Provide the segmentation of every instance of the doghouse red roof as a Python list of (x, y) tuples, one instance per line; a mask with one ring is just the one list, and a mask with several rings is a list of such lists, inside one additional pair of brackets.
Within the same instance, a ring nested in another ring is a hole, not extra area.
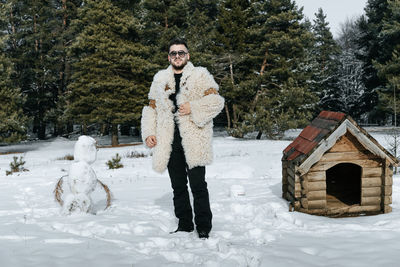
[(346, 116), (345, 114), (340, 112), (322, 111), (307, 127), (303, 129), (299, 136), (283, 151), (285, 159), (290, 161), (295, 159), (302, 155), (306, 155), (313, 150), (322, 139), (323, 139), (345, 120)]

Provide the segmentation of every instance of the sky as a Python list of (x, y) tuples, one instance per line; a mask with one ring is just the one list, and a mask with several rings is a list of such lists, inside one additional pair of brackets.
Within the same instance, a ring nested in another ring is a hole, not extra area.
[(347, 18), (351, 19), (351, 18), (360, 16), (360, 15), (364, 14), (364, 7), (366, 6), (367, 0), (295, 0), (295, 1), (299, 7), (303, 6), (304, 7), (303, 11), (304, 15), (312, 21), (315, 19), (315, 15), (320, 7), (323, 9), (324, 13), (327, 17), (331, 31), (334, 37), (338, 37), (340, 26), (340, 24), (345, 22)]

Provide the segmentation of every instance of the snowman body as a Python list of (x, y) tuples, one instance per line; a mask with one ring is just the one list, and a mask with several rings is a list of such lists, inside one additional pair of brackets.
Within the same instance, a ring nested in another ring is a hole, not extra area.
[(68, 182), (70, 193), (66, 198), (64, 202), (64, 213), (81, 212), (90, 212), (92, 208), (92, 201), (90, 195), (95, 189), (97, 184), (97, 178), (95, 173), (91, 166), (95, 161), (97, 156), (96, 141), (92, 137), (86, 136), (80, 136), (74, 147), (74, 162), (71, 164), (68, 175)]

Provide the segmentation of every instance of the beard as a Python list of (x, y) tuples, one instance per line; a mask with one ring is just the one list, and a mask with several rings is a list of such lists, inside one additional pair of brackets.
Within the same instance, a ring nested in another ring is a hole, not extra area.
[(182, 63), (181, 61), (181, 64), (178, 64), (173, 60), (171, 58), (170, 63), (175, 70), (182, 70), (186, 65), (188, 61), (185, 59), (181, 59)]

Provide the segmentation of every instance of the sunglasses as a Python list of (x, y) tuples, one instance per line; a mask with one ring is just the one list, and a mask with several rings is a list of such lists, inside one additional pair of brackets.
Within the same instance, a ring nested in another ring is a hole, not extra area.
[(171, 51), (169, 54), (170, 57), (175, 58), (178, 56), (181, 58), (183, 58), (187, 53), (188, 55), (188, 53), (182, 50), (178, 51)]

